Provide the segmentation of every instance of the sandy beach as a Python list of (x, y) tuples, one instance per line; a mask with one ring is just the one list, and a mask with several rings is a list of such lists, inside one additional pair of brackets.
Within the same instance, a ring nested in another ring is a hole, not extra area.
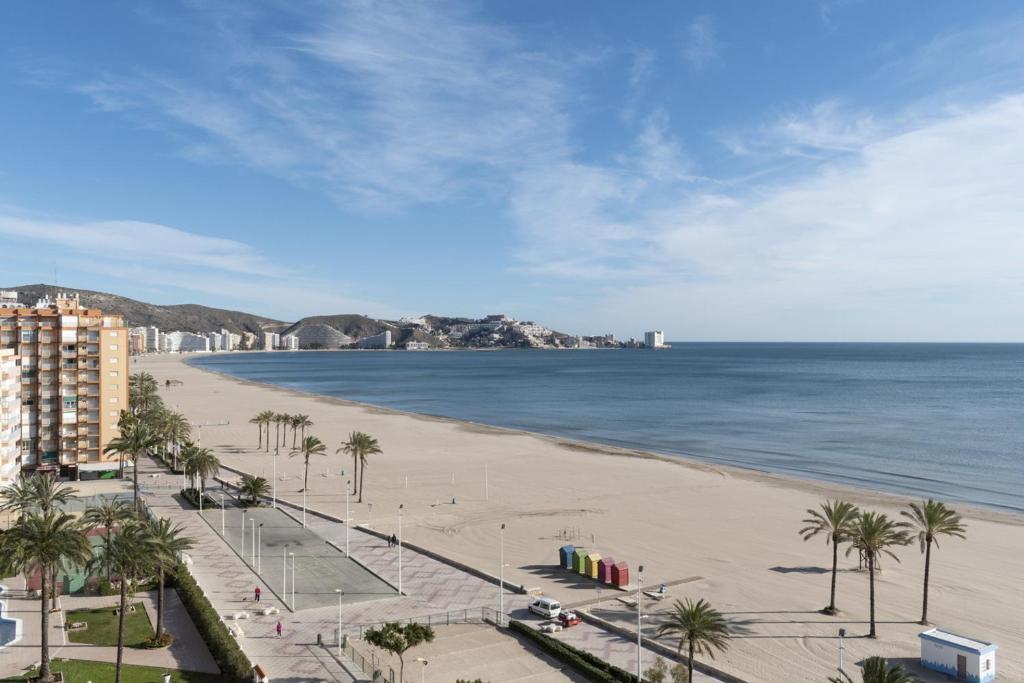
[[(364, 502), (350, 502), (354, 520), (390, 532), (397, 524), (398, 504), (404, 504), (403, 533), (408, 540), (491, 573), (498, 573), (499, 527), (504, 522), (505, 577), (527, 587), (537, 587), (569, 604), (602, 598), (601, 616), (615, 620), (636, 619), (614, 599), (619, 593), (587, 580), (569, 580), (557, 566), (557, 550), (566, 540), (644, 567), (644, 587), (690, 579), (669, 588), (670, 598), (704, 597), (738, 627), (728, 651), (715, 659), (719, 668), (752, 681), (825, 681), (838, 664), (838, 628), (847, 628), (845, 660), (848, 665), (872, 654), (917, 660), (923, 557), (916, 544), (899, 549), (900, 564), (888, 559), (876, 583), (879, 639), (867, 640), (868, 574), (857, 571), (857, 557), (841, 558), (836, 618), (818, 613), (827, 602), (831, 554), (823, 538), (804, 543), (797, 534), (806, 509), (834, 496), (896, 516), (906, 500), (891, 495), (735, 469), (388, 410), (233, 379), (187, 365), (179, 355), (133, 358), (131, 372), (148, 371), (158, 380), (166, 404), (202, 425), (202, 445), (215, 449), (225, 465), (271, 478), (274, 456), (257, 450), (257, 427), (247, 421), (260, 410), (308, 414), (315, 425), (307, 431), (327, 443), (329, 455), (311, 462), (308, 506), (340, 515), (346, 514), (342, 467), (351, 475), (352, 459), (334, 452), (353, 429), (376, 436), (383, 450), (366, 470)], [(968, 540), (943, 539), (932, 560), (929, 618), (938, 627), (998, 644), (999, 680), (1024, 682), (1024, 517), (956, 505), (968, 525)], [(277, 461), (277, 495), (300, 502), (302, 461), (283, 450)], [(650, 608), (652, 633), (667, 600)], [(181, 380), (182, 385), (163, 389), (166, 379)]]

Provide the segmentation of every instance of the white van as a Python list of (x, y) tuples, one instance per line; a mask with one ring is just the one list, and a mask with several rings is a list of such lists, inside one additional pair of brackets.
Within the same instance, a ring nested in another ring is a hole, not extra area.
[(557, 618), (561, 610), (561, 606), (559, 602), (551, 598), (541, 597), (532, 602), (529, 606), (530, 611), (547, 619), (553, 619)]

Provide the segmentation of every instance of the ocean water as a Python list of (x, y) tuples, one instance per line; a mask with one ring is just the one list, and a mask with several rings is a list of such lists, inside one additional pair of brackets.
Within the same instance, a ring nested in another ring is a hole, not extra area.
[(1024, 512), (1024, 345), (928, 344), (676, 343), (671, 350), (645, 350), (249, 353), (197, 357), (193, 363), (238, 377), (388, 407), (681, 456), (764, 471)]

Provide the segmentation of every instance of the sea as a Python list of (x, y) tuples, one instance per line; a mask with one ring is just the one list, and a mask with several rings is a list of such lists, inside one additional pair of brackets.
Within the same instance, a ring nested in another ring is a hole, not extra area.
[(380, 406), (642, 450), (762, 471), (1024, 513), (1024, 344), (674, 343), (671, 349), (331, 352), (221, 354), (194, 358), (195, 365), (242, 378)]

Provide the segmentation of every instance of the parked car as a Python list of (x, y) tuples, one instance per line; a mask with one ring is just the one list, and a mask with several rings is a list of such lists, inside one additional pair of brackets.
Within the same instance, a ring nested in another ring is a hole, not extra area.
[(556, 619), (559, 615), (561, 611), (561, 606), (559, 602), (551, 598), (541, 597), (532, 602), (529, 606), (529, 611), (547, 619)]
[(574, 611), (562, 609), (559, 615), (558, 619), (561, 625), (567, 628), (579, 624), (582, 620)]

